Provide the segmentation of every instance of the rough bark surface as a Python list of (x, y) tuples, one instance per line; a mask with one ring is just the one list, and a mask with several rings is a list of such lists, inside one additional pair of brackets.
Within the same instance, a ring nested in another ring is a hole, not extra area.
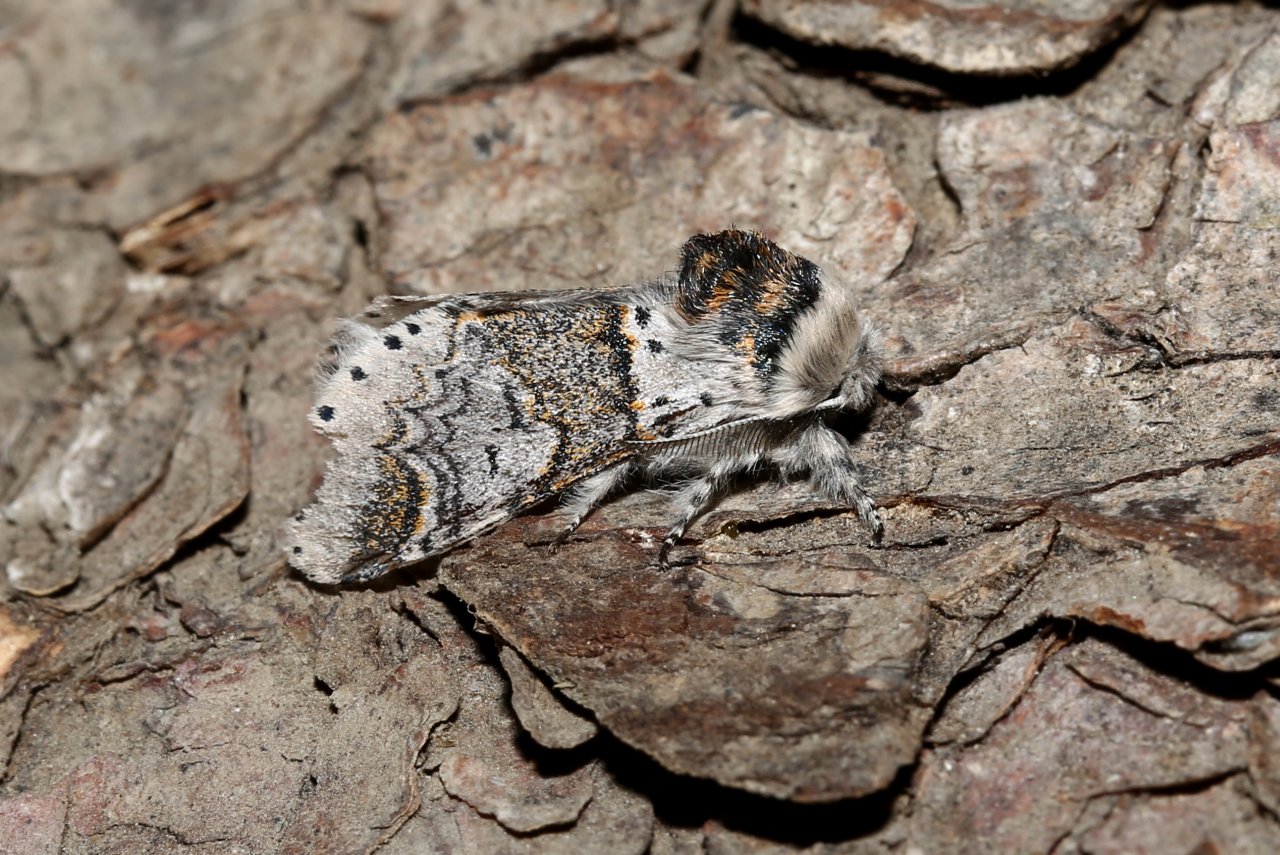
[[(109, 0), (3, 0), (0, 4), (0, 739), (0, 851), (38, 853), (505, 852), (712, 853), (1280, 851), (1280, 13), (1264, 4), (820, 2), (625, 0), (337, 0), (154, 4)], [(844, 424), (887, 526), (875, 544), (853, 514), (792, 485), (749, 484), (695, 524), (664, 574), (651, 561), (670, 516), (662, 496), (637, 492), (609, 503), (553, 554), (554, 509), (524, 517), (442, 559), (359, 590), (317, 590), (287, 568), (280, 528), (317, 486), (328, 450), (307, 424), (314, 367), (334, 324), (380, 294), (621, 285), (668, 272), (684, 237), (736, 223), (838, 270), (886, 335), (890, 370), (873, 412)]]

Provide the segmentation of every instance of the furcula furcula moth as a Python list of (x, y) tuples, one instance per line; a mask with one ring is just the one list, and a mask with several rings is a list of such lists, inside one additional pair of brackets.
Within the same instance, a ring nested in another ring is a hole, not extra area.
[(367, 311), (367, 322), (344, 321), (335, 340), (336, 359), (320, 382), (312, 421), (337, 450), (315, 501), (291, 526), (290, 561), (308, 577), (319, 583), (358, 582), (449, 550), (551, 496), (567, 491), (564, 539), (609, 493), (635, 474), (680, 480), (673, 498), (677, 516), (656, 557), (663, 567), (674, 543), (739, 473), (769, 465), (786, 477), (806, 475), (813, 488), (832, 501), (853, 507), (878, 537), (882, 525), (875, 505), (860, 486), (848, 441), (827, 423), (837, 411), (867, 409), (882, 369), (877, 333), (855, 313), (851, 290), (806, 259), (789, 253), (759, 233), (735, 229), (692, 237), (684, 245), (677, 277), (613, 290), (502, 293), (385, 299)]

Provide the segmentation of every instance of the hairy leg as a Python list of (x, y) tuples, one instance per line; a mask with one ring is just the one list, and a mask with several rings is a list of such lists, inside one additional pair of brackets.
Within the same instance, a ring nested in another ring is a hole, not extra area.
[(814, 490), (831, 501), (856, 509), (861, 519), (872, 531), (875, 539), (879, 540), (883, 533), (883, 522), (874, 502), (862, 488), (857, 468), (852, 458), (852, 449), (845, 438), (822, 422), (816, 422), (798, 433), (793, 441), (776, 449), (772, 456), (784, 475), (793, 477), (807, 471), (809, 483)]
[(657, 560), (660, 569), (664, 571), (669, 570), (668, 556), (672, 548), (692, 523), (699, 516), (723, 493), (731, 476), (731, 472), (712, 472), (685, 483), (675, 495), (673, 505), (680, 510), (680, 516), (664, 539), (658, 551)]
[[(658, 566), (667, 571), (671, 566), (666, 557), (692, 523), (720, 498), (731, 484), (733, 476), (759, 466), (765, 454), (755, 449), (744, 451), (737, 449), (718, 448), (698, 459), (695, 469), (696, 474), (683, 482), (670, 502), (680, 511), (680, 517), (662, 540), (662, 547), (658, 547)], [(663, 462), (658, 462), (658, 471), (662, 471)]]
[(567, 517), (566, 525), (551, 543), (553, 549), (563, 545), (595, 508), (632, 472), (633, 464), (629, 461), (623, 461), (582, 481), (567, 494), (562, 504), (562, 509)]

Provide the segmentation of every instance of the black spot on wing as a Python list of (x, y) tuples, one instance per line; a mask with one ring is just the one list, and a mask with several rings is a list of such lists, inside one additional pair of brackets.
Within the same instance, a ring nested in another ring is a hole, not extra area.
[(392, 335), (388, 335), (384, 337), (384, 344), (387, 349), (392, 350), (400, 350), (402, 347), (402, 341), (398, 336)]
[(328, 405), (324, 405), (319, 407), (316, 412), (321, 421), (328, 422), (332, 421), (335, 415), (335, 411), (333, 407)]
[(350, 369), (350, 375), (352, 380), (359, 381), (366, 379), (368, 374), (361, 368), (357, 366)]

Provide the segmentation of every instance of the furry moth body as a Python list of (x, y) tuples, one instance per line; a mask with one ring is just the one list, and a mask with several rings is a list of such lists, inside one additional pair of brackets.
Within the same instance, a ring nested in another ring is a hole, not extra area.
[(658, 554), (659, 563), (693, 520), (727, 489), (733, 475), (768, 464), (789, 478), (805, 474), (818, 493), (855, 509), (878, 536), (882, 524), (874, 504), (859, 485), (848, 442), (826, 423), (832, 413), (867, 408), (882, 369), (876, 334), (856, 313), (848, 289), (803, 258), (785, 251), (759, 233), (731, 230), (687, 240), (677, 278), (615, 290), (505, 293), (386, 299), (365, 313), (374, 323), (344, 322), (335, 340), (336, 360), (320, 383), (311, 421), (336, 447), (315, 503), (296, 517), (291, 529), (291, 563), (320, 583), (358, 582), (448, 550), (547, 498), (568, 491), (566, 536), (627, 476), (642, 472), (681, 480), (673, 499), (678, 515)]

